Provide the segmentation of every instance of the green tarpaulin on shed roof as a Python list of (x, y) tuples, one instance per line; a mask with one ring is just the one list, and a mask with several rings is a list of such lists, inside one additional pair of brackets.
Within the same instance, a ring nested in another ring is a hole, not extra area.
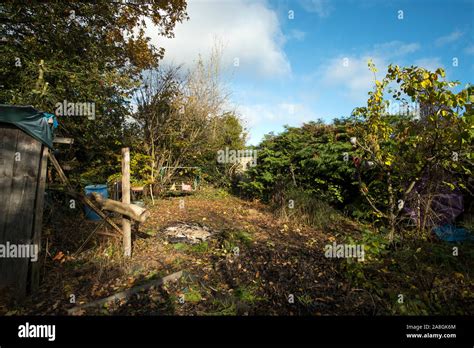
[(0, 122), (12, 124), (21, 129), (31, 136), (50, 148), (53, 148), (53, 136), (52, 131), (43, 113), (35, 109), (31, 106), (25, 106), (3, 105), (0, 104)]

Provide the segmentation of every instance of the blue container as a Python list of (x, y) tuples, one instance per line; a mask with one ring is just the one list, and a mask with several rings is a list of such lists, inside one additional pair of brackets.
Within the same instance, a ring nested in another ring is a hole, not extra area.
[[(90, 185), (85, 187), (85, 195), (89, 195), (94, 192), (99, 194), (103, 196), (105, 198), (109, 198), (108, 194), (107, 185), (103, 184), (98, 184), (100, 185)], [(87, 206), (84, 207), (86, 217), (88, 220), (92, 220), (97, 221), (103, 219)]]

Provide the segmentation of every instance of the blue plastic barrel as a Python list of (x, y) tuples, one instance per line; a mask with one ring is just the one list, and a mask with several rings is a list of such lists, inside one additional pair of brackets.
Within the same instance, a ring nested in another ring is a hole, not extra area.
[[(103, 196), (104, 198), (108, 198), (108, 194), (107, 185), (105, 184), (99, 184), (97, 185), (89, 185), (85, 187), (85, 195), (89, 195), (94, 192), (99, 194)], [(103, 219), (87, 206), (85, 204), (84, 208), (86, 217), (88, 220), (92, 220), (97, 221)]]

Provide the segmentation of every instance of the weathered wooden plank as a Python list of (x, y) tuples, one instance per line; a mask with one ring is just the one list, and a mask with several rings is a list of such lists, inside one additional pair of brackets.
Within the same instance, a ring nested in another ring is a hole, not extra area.
[(66, 144), (72, 144), (74, 143), (74, 139), (72, 138), (56, 137), (53, 139), (53, 143)]
[[(2, 163), (0, 167), (0, 244), (5, 245), (9, 237), (9, 230), (11, 226), (8, 221), (9, 209), (11, 203), (12, 193), (12, 182), (14, 161), (13, 161), (17, 143), (18, 129), (11, 125), (0, 123), (0, 147)], [(10, 271), (11, 261), (5, 258), (0, 258), (0, 287), (12, 286), (15, 282)]]
[(57, 172), (60, 177), (61, 180), (66, 186), (69, 191), (74, 191), (74, 189), (67, 178), (58, 162), (53, 153), (49, 153), (49, 158), (50, 160)]
[[(33, 236), (32, 237), (33, 244), (38, 245), (38, 254), (41, 250), (41, 236), (43, 216), (44, 196), (46, 181), (46, 177), (48, 158), (49, 149), (43, 145), (42, 154), (38, 171), (38, 178), (36, 194), (35, 205)], [(39, 286), (40, 274), (40, 262), (38, 261), (31, 264), (30, 277), (30, 289), (32, 293), (36, 291)]]
[[(11, 129), (6, 133), (15, 133), (14, 150), (12, 151), (13, 143), (8, 144), (7, 156), (5, 162), (13, 162), (13, 167), (10, 185), (10, 194), (6, 200), (2, 200), (2, 204), (7, 204), (5, 218), (2, 244), (25, 245), (32, 245), (32, 237), (34, 214), (34, 210), (38, 177), (38, 170), (42, 146), (40, 142), (18, 129)], [(16, 288), (15, 295), (21, 297), (26, 295), (26, 289), (30, 259), (28, 258), (5, 258), (0, 261), (4, 264), (1, 270), (2, 282), (5, 285), (12, 285)]]
[[(29, 245), (33, 244), (33, 238), (34, 216), (36, 195), (38, 180), (38, 171), (42, 150), (42, 144), (37, 140), (31, 137), (23, 131), (18, 130), (19, 133), (16, 156), (15, 162), (19, 164), (18, 167), (14, 167), (14, 180), (18, 179), (18, 183), (21, 184), (21, 198), (20, 209), (15, 214), (18, 220), (11, 228), (11, 239), (15, 240), (16, 244)], [(31, 260), (29, 258), (15, 259), (16, 266), (12, 270), (18, 282), (17, 288), (18, 290), (17, 297), (25, 297), (27, 292), (28, 274)]]
[(16, 146), (16, 141), (17, 133), (16, 128), (8, 124), (0, 123), (0, 198), (1, 196), (0, 205), (0, 241), (5, 241), (6, 217), (8, 210), (9, 201), (11, 194), (11, 181), (13, 173), (13, 160), (8, 160), (13, 158)]

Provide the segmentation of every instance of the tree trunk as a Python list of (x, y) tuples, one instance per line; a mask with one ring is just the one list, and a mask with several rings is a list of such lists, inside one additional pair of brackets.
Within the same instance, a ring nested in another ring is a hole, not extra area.
[[(122, 148), (122, 203), (130, 204), (130, 155), (129, 148)], [(129, 218), (123, 215), (122, 227), (123, 233), (123, 238), (124, 256), (131, 257), (131, 222)]]

